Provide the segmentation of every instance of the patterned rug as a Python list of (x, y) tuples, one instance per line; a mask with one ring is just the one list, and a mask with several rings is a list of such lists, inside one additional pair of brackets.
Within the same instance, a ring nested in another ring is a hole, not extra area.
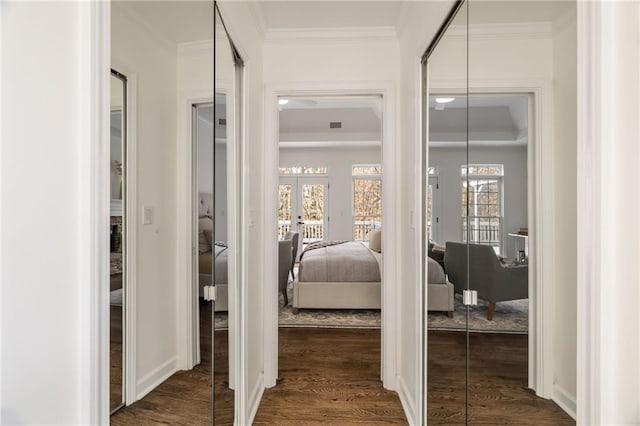
[[(279, 327), (351, 328), (380, 328), (381, 322), (380, 310), (337, 310), (303, 309), (297, 315), (293, 314), (291, 305), (284, 307), (284, 302), (281, 295), (280, 300)], [(495, 313), (492, 321), (486, 320), (487, 303), (480, 300), (478, 306), (470, 307), (469, 330), (475, 332), (522, 334), (528, 333), (528, 299), (497, 303)], [(464, 331), (466, 323), (465, 309), (460, 295), (456, 295), (454, 301), (455, 305), (454, 318), (448, 318), (445, 313), (438, 312), (428, 313), (428, 330)], [(215, 328), (219, 330), (227, 328), (227, 312), (218, 312), (215, 316)], [(289, 293), (293, 292), (289, 288)]]

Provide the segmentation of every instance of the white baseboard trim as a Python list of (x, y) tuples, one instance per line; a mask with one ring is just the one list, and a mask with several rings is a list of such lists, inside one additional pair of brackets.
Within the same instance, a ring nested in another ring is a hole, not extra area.
[(575, 420), (577, 419), (576, 410), (576, 398), (559, 385), (554, 384), (553, 389), (553, 395), (552, 400), (561, 408)]
[(409, 397), (410, 393), (408, 389), (407, 385), (402, 376), (396, 376), (397, 392), (409, 424), (414, 425), (418, 424), (416, 420), (416, 416), (415, 407), (414, 401)]
[(137, 382), (136, 389), (137, 389), (136, 396), (136, 401), (141, 399), (176, 372), (178, 371), (177, 364), (178, 366), (178, 357), (173, 357), (152, 371)]
[(264, 381), (264, 373), (261, 373), (257, 380), (255, 385), (251, 392), (249, 399), (249, 407), (248, 412), (249, 416), (248, 420), (249, 424), (253, 424), (258, 409), (263, 395), (265, 390)]

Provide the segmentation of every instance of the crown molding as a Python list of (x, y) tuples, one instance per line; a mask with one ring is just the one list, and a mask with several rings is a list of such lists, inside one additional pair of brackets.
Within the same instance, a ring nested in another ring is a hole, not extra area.
[(177, 47), (177, 52), (179, 56), (194, 56), (207, 54), (208, 55), (212, 55), (213, 51), (213, 39), (208, 39), (210, 40), (205, 40), (189, 42), (179, 43)]
[(365, 149), (363, 148), (381, 147), (382, 143), (380, 140), (365, 140), (355, 141), (351, 140), (333, 141), (318, 140), (316, 141), (280, 141), (278, 145), (280, 149), (296, 149), (329, 148), (347, 148), (351, 149), (356, 148)]
[(312, 41), (329, 41), (327, 40), (340, 41), (375, 40), (397, 40), (397, 33), (395, 27), (340, 27), (338, 28), (291, 28), (271, 29), (265, 32), (265, 41), (269, 42), (286, 41), (301, 41), (305, 42)]
[[(497, 40), (530, 39), (542, 39), (551, 38), (553, 30), (552, 22), (534, 22), (532, 23), (518, 23), (496, 24), (470, 24), (468, 34), (470, 39), (477, 40)], [(463, 38), (467, 36), (466, 26), (462, 25), (451, 25), (447, 33), (447, 37), (454, 38)]]

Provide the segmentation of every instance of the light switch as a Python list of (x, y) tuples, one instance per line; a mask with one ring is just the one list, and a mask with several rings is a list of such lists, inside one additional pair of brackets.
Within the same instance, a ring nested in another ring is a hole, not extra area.
[(152, 206), (143, 206), (143, 225), (149, 225), (154, 223), (154, 207)]

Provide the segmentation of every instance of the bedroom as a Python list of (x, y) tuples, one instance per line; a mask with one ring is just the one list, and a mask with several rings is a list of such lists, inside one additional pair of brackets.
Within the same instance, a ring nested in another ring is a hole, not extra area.
[[(279, 99), (279, 128), (280, 140), (279, 144), (278, 227), (278, 237), (282, 240), (287, 232), (298, 232), (298, 245), (294, 249), (298, 254), (295, 260), (297, 266), (307, 245), (320, 241), (365, 241), (369, 232), (382, 227), (381, 112), (382, 104), (377, 96), (362, 97), (286, 98)], [(301, 282), (313, 280), (292, 276), (293, 291), (292, 306), (294, 312), (303, 307), (331, 308), (317, 301), (318, 294), (307, 295), (306, 303), (299, 299), (299, 290), (305, 285)], [(379, 308), (380, 288), (378, 283), (377, 294), (371, 308)], [(343, 308), (357, 308), (344, 301)], [(347, 297), (337, 292), (336, 299)], [(335, 301), (335, 307), (341, 307), (341, 301)], [(336, 246), (328, 250), (340, 250)]]

